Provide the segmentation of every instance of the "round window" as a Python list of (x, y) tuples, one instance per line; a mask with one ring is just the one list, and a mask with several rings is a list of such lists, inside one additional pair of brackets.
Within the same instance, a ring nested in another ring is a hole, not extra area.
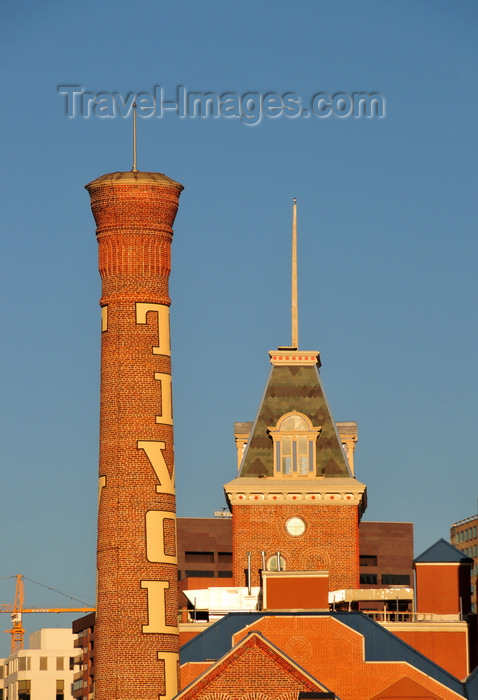
[(286, 529), (288, 533), (292, 536), (298, 536), (302, 535), (305, 531), (306, 526), (304, 520), (299, 517), (295, 516), (286, 521)]

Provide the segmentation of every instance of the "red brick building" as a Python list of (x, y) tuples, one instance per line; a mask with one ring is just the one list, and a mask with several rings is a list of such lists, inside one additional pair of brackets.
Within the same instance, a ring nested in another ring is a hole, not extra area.
[[(362, 520), (359, 525), (359, 550), (360, 588), (374, 588), (391, 585), (413, 586), (413, 523), (370, 521)], [(178, 575), (180, 581), (188, 577), (225, 578), (232, 578), (232, 518), (223, 515), (213, 518), (199, 518), (177, 517), (178, 558)]]
[[(269, 679), (275, 675), (279, 678), (285, 673), (292, 675), (294, 670), (300, 670), (317, 683), (316, 692), (329, 692), (341, 700), (378, 700), (387, 698), (417, 700), (449, 700), (466, 697), (476, 698), (473, 682), (466, 688), (460, 680), (374, 621), (361, 613), (347, 612), (262, 612), (247, 614), (232, 614), (182, 647), (181, 685), (183, 689), (178, 698), (184, 699), (237, 698), (299, 698), (299, 691), (311, 692), (303, 679), (287, 694), (269, 685)], [(242, 656), (234, 657), (237, 650), (240, 655), (241, 643), (255, 635), (259, 635), (281, 654), (274, 659), (275, 673), (268, 664), (266, 674), (261, 676), (261, 661)]]
[(83, 700), (89, 700), (93, 697), (94, 689), (94, 666), (95, 644), (95, 620), (96, 614), (93, 612), (73, 622), (72, 627), (73, 633), (77, 635), (74, 644), (75, 648), (79, 650), (75, 660), (76, 667), (80, 670), (75, 671), (72, 693), (73, 697)]
[[(459, 608), (461, 598), (466, 598), (467, 579), (443, 562), (431, 582), (420, 573), (426, 558), (442, 550), (440, 542), (416, 560), (419, 601), (435, 596), (435, 610), (425, 614), (413, 608), (413, 529), (410, 523), (359, 523), (365, 506), (365, 486), (356, 480), (326, 401), (314, 362), (319, 354), (282, 350), (271, 354), (272, 371), (254, 425), (243, 423), (240, 434), (242, 456), (238, 477), (224, 487), (232, 513), (232, 540), (234, 583), (237, 588), (261, 586), (257, 612), (232, 613), (209, 627), (201, 625), (199, 637), (183, 637), (186, 641), (181, 650), (181, 692), (177, 698), (298, 698), (300, 693), (316, 693), (309, 697), (337, 697), (343, 700), (375, 700), (388, 698), (441, 699), (473, 696), (474, 676), (467, 685), (463, 681), (469, 674), (470, 621)], [(339, 612), (330, 601), (337, 592), (340, 607), (358, 612)], [(452, 546), (445, 556), (451, 559), (462, 556)], [(208, 578), (209, 586), (220, 586), (219, 578)], [(449, 598), (445, 611), (441, 606), (444, 591)], [(295, 686), (298, 671), (308, 674)], [(276, 653), (265, 657), (267, 642)], [(314, 690), (307, 684), (312, 678), (318, 684)], [(280, 679), (281, 691), (270, 679)]]
[(413, 566), (413, 524), (405, 522), (394, 522), (362, 521), (359, 526), (360, 574), (360, 588), (378, 588), (390, 586), (403, 586), (414, 587)]
[[(184, 587), (190, 579), (211, 582), (213, 593), (235, 600), (242, 612), (224, 610), (217, 621), (190, 619), (181, 652), (180, 683), (178, 687), (178, 561), (176, 539), (168, 285), (172, 232), (181, 186), (162, 174), (133, 172), (104, 175), (88, 185), (97, 227), (102, 294), (102, 345), (98, 549), (98, 600), (95, 632), (88, 622), (86, 636), (93, 647), (84, 646), (87, 689), (91, 688), (91, 665), (95, 662), (95, 700), (293, 700), (316, 697), (346, 700), (425, 699), (429, 700), (478, 699), (478, 675), (471, 673), (468, 652), (473, 619), (464, 617), (470, 606), (466, 566), (453, 546), (444, 553), (441, 541), (416, 559), (418, 610), (399, 608), (400, 598), (412, 602), (410, 561), (411, 529), (407, 524), (388, 524), (395, 532), (395, 541), (406, 545), (401, 559), (386, 546), (373, 523), (359, 529), (366, 503), (366, 487), (356, 479), (353, 460), (356, 431), (353, 423), (345, 424), (342, 437), (329, 410), (319, 375), (319, 354), (290, 347), (270, 352), (271, 372), (254, 424), (235, 437), (242, 442), (239, 475), (224, 486), (233, 521), (223, 520), (212, 537), (206, 522), (197, 522), (197, 541), (182, 547), (180, 575)], [(383, 610), (353, 611), (368, 600), (381, 601)]]
[(232, 521), (230, 517), (221, 516), (213, 518), (177, 518), (178, 562), (178, 579), (182, 580), (189, 577), (223, 578), (232, 578)]

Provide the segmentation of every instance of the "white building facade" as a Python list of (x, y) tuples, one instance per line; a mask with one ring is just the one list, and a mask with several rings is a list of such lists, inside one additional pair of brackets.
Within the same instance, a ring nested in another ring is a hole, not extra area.
[(3, 700), (69, 700), (73, 697), (71, 691), (73, 682), (75, 657), (74, 636), (71, 630), (66, 628), (45, 628), (29, 635), (27, 649), (20, 650), (12, 654), (2, 661), (0, 686), (3, 690)]

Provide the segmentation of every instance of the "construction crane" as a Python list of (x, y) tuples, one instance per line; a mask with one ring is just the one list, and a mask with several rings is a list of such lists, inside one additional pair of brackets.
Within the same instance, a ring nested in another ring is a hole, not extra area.
[(16, 577), (15, 598), (13, 604), (0, 604), (0, 613), (11, 613), (12, 628), (3, 632), (11, 633), (11, 654), (23, 648), (25, 631), (23, 627), (23, 613), (79, 613), (94, 612), (95, 608), (90, 607), (76, 608), (24, 608), (24, 597), (23, 576), (17, 573)]

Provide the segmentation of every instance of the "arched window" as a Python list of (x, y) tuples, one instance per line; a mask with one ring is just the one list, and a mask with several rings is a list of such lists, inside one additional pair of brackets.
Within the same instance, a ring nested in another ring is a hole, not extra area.
[(274, 444), (274, 476), (302, 477), (315, 475), (315, 445), (317, 437), (321, 431), (321, 427), (313, 427), (311, 422), (305, 415), (298, 413), (287, 413), (279, 419), (276, 426), (268, 428)]
[[(267, 560), (266, 567), (268, 571), (278, 571), (278, 560), (277, 555), (273, 555)], [(281, 572), (286, 570), (286, 563), (283, 557), (279, 555), (280, 567)]]

